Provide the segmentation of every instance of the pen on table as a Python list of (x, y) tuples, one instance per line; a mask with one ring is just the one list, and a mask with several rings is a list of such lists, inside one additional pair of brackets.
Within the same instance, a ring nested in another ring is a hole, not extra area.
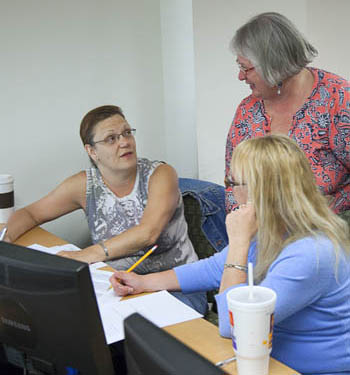
[[(125, 272), (128, 273), (135, 269), (138, 265), (154, 251), (158, 246), (159, 245), (155, 245), (148, 251), (136, 262)], [(108, 289), (109, 291), (112, 287), (112, 286), (111, 284)]]
[(7, 230), (7, 227), (4, 227), (1, 232), (0, 235), (0, 241), (4, 240)]
[(232, 356), (234, 357), (231, 357), (225, 360), (217, 362), (215, 365), (219, 367), (220, 367), (229, 363), (236, 360), (236, 356)]

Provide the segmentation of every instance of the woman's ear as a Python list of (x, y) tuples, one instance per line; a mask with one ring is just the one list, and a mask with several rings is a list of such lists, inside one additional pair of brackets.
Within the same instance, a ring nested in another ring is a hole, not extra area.
[(87, 153), (92, 160), (96, 163), (98, 160), (98, 158), (95, 148), (89, 144), (85, 144), (84, 147)]

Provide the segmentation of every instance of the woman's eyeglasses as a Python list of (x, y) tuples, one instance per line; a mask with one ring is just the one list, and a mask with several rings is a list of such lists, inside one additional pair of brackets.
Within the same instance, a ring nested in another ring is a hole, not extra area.
[(232, 187), (230, 188), (239, 187), (243, 187), (248, 185), (245, 183), (239, 183), (234, 181), (230, 178), (229, 177), (225, 177), (224, 181), (226, 189), (227, 188)]
[(247, 75), (247, 73), (255, 69), (255, 67), (253, 67), (247, 68), (243, 66), (238, 62), (237, 62), (239, 70), (243, 73), (245, 74), (243, 75)]
[(120, 133), (121, 134), (115, 133), (111, 134), (102, 140), (94, 141), (91, 142), (92, 147), (93, 146), (98, 143), (104, 143), (108, 145), (112, 145), (119, 141), (121, 136), (122, 136), (125, 138), (129, 138), (135, 135), (136, 129), (132, 128), (131, 129), (127, 129)]

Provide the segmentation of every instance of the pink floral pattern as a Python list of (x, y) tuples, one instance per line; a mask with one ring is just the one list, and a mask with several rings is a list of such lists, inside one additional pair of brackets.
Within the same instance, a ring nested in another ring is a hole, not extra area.
[[(349, 82), (337, 75), (315, 68), (310, 68), (314, 76), (314, 85), (310, 96), (299, 111), (294, 115), (292, 124), (288, 136), (296, 141), (301, 149), (305, 152), (315, 176), (317, 184), (323, 193), (332, 197), (331, 208), (337, 213), (350, 209), (350, 87)], [(261, 137), (271, 133), (271, 120), (265, 111), (264, 102), (250, 95), (241, 102), (237, 110), (227, 137), (226, 150), (226, 161), (225, 176), (228, 178), (233, 149), (243, 140), (255, 137)], [(226, 188), (226, 211), (228, 212), (235, 208), (236, 204), (233, 197), (231, 188)]]

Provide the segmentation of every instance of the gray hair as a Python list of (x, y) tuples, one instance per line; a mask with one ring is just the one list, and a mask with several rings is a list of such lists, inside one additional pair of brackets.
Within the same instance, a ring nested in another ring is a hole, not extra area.
[(307, 41), (289, 19), (279, 13), (271, 12), (258, 14), (237, 30), (230, 43), (230, 49), (235, 53), (250, 60), (258, 72), (267, 83), (273, 87), (277, 85), (284, 80), (298, 73), (317, 56), (317, 50)]

